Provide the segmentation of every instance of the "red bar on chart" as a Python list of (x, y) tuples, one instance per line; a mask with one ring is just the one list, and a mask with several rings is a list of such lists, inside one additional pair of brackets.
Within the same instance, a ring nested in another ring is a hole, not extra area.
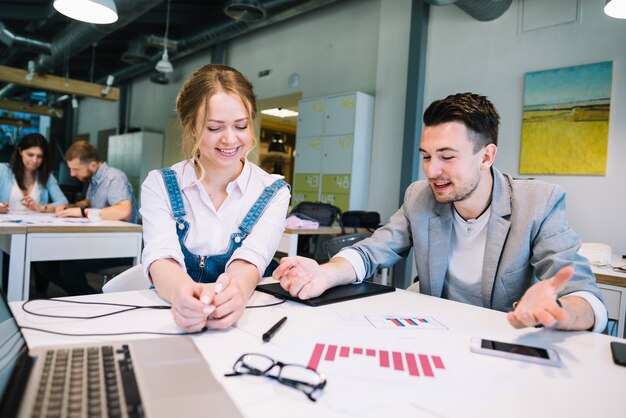
[(425, 376), (430, 377), (434, 377), (433, 371), (428, 359), (428, 356), (423, 354), (418, 354), (420, 362), (424, 375)]
[(389, 320), (393, 322), (396, 326), (404, 327), (405, 326), (402, 322), (395, 318), (389, 318)]
[(392, 356), (394, 365), (394, 370), (398, 370), (400, 371), (404, 370), (402, 359), (402, 353), (393, 351), (395, 352), (392, 352)]
[(363, 354), (363, 349), (361, 348), (354, 347), (353, 349), (353, 353), (356, 354)]
[(366, 355), (369, 356), (375, 356), (376, 354), (376, 350), (374, 349), (366, 349)]
[(326, 344), (322, 344), (318, 343), (315, 346), (307, 367), (314, 370), (317, 370), (325, 345)]
[(431, 356), (431, 358), (436, 369), (445, 369), (443, 362), (440, 356)]
[(389, 352), (384, 350), (379, 350), (379, 361), (380, 367), (388, 368), (390, 367)]
[(416, 326), (419, 325), (419, 324), (412, 319), (410, 318), (405, 318), (405, 321), (412, 325)]
[(324, 359), (328, 361), (334, 361), (337, 349), (337, 346), (335, 345), (328, 345), (328, 348)]
[(339, 356), (342, 357), (348, 357), (349, 355), (350, 347), (344, 346), (342, 346), (340, 350), (340, 352)]
[(419, 373), (417, 364), (415, 356), (413, 353), (405, 353), (406, 363), (407, 361), (407, 367), (409, 375), (414, 376), (419, 376)]

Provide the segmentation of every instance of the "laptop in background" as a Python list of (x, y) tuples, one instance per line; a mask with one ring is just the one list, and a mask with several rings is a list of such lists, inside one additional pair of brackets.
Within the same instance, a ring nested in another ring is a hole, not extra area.
[(179, 417), (243, 417), (225, 390), (215, 378), (203, 357), (189, 337), (179, 336), (121, 342), (78, 344), (37, 348), (30, 351), (2, 293), (0, 297), (0, 417), (44, 417), (48, 416), (71, 417)]

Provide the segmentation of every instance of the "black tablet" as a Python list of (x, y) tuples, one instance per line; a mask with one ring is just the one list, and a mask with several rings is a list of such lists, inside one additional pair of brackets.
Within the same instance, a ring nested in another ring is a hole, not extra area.
[(371, 296), (395, 291), (395, 287), (378, 284), (371, 282), (363, 282), (360, 284), (351, 284), (334, 287), (327, 290), (320, 296), (306, 300), (302, 300), (296, 297), (291, 296), (288, 291), (284, 290), (279, 283), (264, 284), (256, 286), (256, 290), (281, 298), (302, 303), (311, 306), (318, 306), (345, 301), (353, 299)]

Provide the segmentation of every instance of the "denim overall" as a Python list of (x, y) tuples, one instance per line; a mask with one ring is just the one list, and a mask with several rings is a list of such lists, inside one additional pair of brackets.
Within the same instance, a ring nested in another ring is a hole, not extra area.
[(196, 282), (205, 283), (215, 282), (219, 275), (225, 271), (225, 267), (235, 250), (240, 247), (264, 211), (268, 203), (281, 188), (289, 185), (284, 180), (280, 179), (266, 187), (244, 218), (237, 231), (231, 234), (229, 247), (225, 253), (207, 256), (194, 254), (189, 251), (184, 243), (189, 230), (189, 224), (184, 218), (186, 214), (180, 189), (173, 169), (166, 168), (161, 170), (171, 204), (174, 218), (176, 222), (178, 240), (184, 256), (185, 266), (190, 277)]

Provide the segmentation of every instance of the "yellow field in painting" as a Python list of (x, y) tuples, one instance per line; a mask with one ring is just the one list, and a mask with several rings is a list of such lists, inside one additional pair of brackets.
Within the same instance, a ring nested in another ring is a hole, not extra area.
[(608, 137), (608, 108), (603, 109), (581, 109), (541, 110), (524, 112), (522, 135), (520, 163), (520, 174), (570, 174), (601, 175), (606, 174), (606, 168)]

